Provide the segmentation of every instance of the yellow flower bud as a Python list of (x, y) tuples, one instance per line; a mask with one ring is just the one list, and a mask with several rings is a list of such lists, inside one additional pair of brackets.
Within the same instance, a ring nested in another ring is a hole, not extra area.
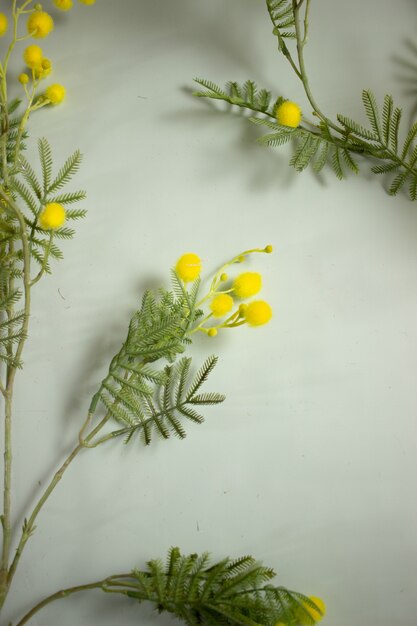
[(4, 36), (6, 34), (8, 27), (8, 20), (7, 16), (3, 13), (0, 13), (0, 37)]
[(59, 9), (63, 11), (67, 11), (71, 9), (73, 5), (73, 1), (71, 0), (53, 0), (55, 6)]
[(278, 123), (282, 125), (295, 128), (299, 126), (301, 121), (302, 113), (299, 105), (293, 102), (289, 101), (285, 101), (276, 109), (276, 118)]
[(30, 35), (35, 38), (43, 38), (47, 36), (52, 31), (54, 27), (54, 23), (52, 17), (47, 13), (43, 11), (34, 11), (29, 17), (27, 23), (27, 30)]
[(66, 90), (62, 85), (58, 84), (53, 84), (46, 88), (45, 94), (46, 98), (50, 100), (51, 103), (55, 105), (61, 103), (64, 99), (66, 94)]
[(273, 246), (271, 245), (266, 245), (264, 251), (269, 254), (273, 252)]
[(200, 274), (201, 270), (201, 260), (196, 254), (192, 253), (188, 253), (181, 256), (176, 265), (175, 270), (180, 279), (186, 282), (192, 282), (197, 279)]
[(256, 294), (261, 290), (262, 284), (262, 278), (260, 274), (255, 272), (246, 272), (239, 275), (235, 280), (233, 284), (233, 290), (237, 297), (244, 299), (252, 296)]
[(39, 224), (42, 229), (47, 230), (54, 230), (60, 228), (64, 224), (66, 215), (64, 207), (58, 203), (47, 203), (39, 216)]
[(258, 326), (263, 325), (269, 322), (272, 316), (272, 310), (270, 306), (267, 302), (263, 301), (253, 301), (247, 305), (243, 312), (244, 317), (246, 322), (251, 326)]
[(213, 327), (208, 330), (207, 334), (209, 337), (213, 337), (217, 336), (218, 332), (216, 328)]
[(220, 279), (223, 283), (224, 282), (228, 280), (228, 275), (226, 273), (222, 273), (220, 277)]
[(18, 78), (19, 82), (23, 85), (27, 84), (29, 81), (29, 76), (25, 73), (21, 73)]
[(42, 60), (41, 65), (40, 67), (35, 68), (35, 77), (38, 78), (42, 79), (46, 77), (51, 73), (52, 69), (52, 64), (50, 60), (46, 58)]
[(230, 295), (226, 294), (220, 294), (213, 298), (210, 304), (210, 308), (212, 312), (214, 317), (222, 317), (229, 312), (230, 312), (234, 305), (233, 299)]
[(23, 57), (25, 63), (29, 68), (33, 69), (41, 67), (42, 62), (43, 58), (43, 52), (40, 46), (34, 44), (29, 46), (24, 50)]

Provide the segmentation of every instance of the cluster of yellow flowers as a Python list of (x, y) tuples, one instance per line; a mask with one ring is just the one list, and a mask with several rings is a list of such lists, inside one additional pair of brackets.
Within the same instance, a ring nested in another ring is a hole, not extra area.
[[(35, 99), (40, 81), (46, 78), (52, 72), (52, 61), (45, 56), (41, 47), (36, 44), (29, 44), (23, 52), (23, 60), (27, 69), (19, 75), (18, 79), (24, 90), (27, 98), (26, 112), (23, 114), (19, 132), (22, 133), (31, 112), (50, 104), (55, 105), (59, 104), (64, 100), (66, 93), (65, 86), (56, 83), (49, 85), (42, 94)], [(45, 11), (41, 3), (35, 3), (31, 8), (32, 0), (22, 0), (19, 6), (13, 4), (12, 16), (11, 39), (4, 61), (0, 65), (0, 78), (3, 84), (3, 90), (6, 94), (6, 76), (9, 57), (14, 48), (16, 43), (32, 38), (37, 39), (45, 38), (54, 30), (54, 21), (51, 15)], [(45, 230), (54, 231), (65, 224), (66, 214), (64, 206), (55, 202), (45, 204), (38, 218), (38, 225)], [(0, 37), (5, 36), (9, 29), (9, 19), (6, 14), (0, 12)], [(73, 6), (73, 0), (53, 0), (54, 6), (63, 11), (69, 11)], [(26, 35), (19, 36), (19, 21), (23, 16), (26, 20)], [(96, 0), (78, 0), (82, 5), (94, 5)]]
[[(201, 331), (212, 337), (217, 335), (219, 329), (232, 328), (246, 324), (250, 326), (258, 326), (268, 323), (272, 316), (272, 310), (269, 304), (262, 300), (253, 300), (248, 303), (234, 302), (248, 299), (258, 294), (262, 287), (262, 276), (256, 272), (245, 272), (240, 274), (232, 280), (227, 287), (223, 288), (229, 280), (229, 275), (224, 271), (231, 265), (243, 262), (251, 253), (272, 253), (272, 246), (268, 245), (264, 248), (247, 250), (230, 260), (215, 274), (208, 292), (197, 304), (199, 308), (207, 301), (210, 311), (192, 332)], [(184, 283), (189, 283), (199, 279), (202, 267), (201, 259), (197, 254), (187, 253), (180, 257), (175, 267), (176, 276)], [(206, 322), (212, 322), (213, 318), (218, 319), (219, 323), (207, 327)]]
[[(30, 73), (22, 72), (19, 76), (19, 81), (24, 89), (30, 104), (31, 111), (48, 104), (59, 104), (64, 100), (66, 93), (64, 86), (59, 84), (50, 85), (36, 103), (32, 105), (35, 89), (41, 80), (47, 77), (52, 72), (52, 61), (44, 56), (42, 49), (36, 45), (29, 45), (25, 50), (23, 56), (24, 61)], [(28, 7), (33, 0), (25, 0), (21, 6), (13, 10), (13, 40), (9, 48), (8, 57), (16, 42), (31, 38), (39, 39), (47, 37), (54, 30), (54, 22), (52, 16), (47, 12), (43, 10), (43, 6), (39, 3), (35, 4), (32, 9)], [(28, 14), (26, 24), (27, 36), (17, 37), (17, 27), (18, 19), (24, 14)], [(73, 6), (73, 0), (52, 0), (55, 7), (63, 11), (69, 11)], [(6, 14), (0, 12), (0, 38), (8, 32), (9, 20)], [(96, 0), (78, 0), (82, 5), (93, 5)], [(32, 94), (28, 91), (27, 86), (31, 79), (33, 87)]]

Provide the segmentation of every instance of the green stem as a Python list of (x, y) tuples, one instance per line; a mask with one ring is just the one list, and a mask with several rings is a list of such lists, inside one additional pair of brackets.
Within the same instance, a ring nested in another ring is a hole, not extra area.
[(301, 79), (301, 75), (299, 70), (295, 63), (289, 50), (278, 28), (273, 16), (273, 13), (267, 0), (266, 1), (267, 9), (272, 23), (274, 27), (274, 33), (278, 39), (278, 47), (280, 52), (286, 57), (290, 64), (296, 75)]
[(45, 252), (41, 268), (36, 276), (32, 279), (30, 283), (31, 287), (37, 283), (42, 277), (45, 273), (49, 257), (52, 242), (53, 238), (53, 231), (52, 233), (51, 231), (50, 236)]
[(44, 599), (33, 607), (15, 626), (23, 626), (38, 612), (43, 608), (56, 600), (63, 599), (73, 594), (89, 590), (100, 589), (103, 591), (109, 592), (124, 593), (117, 589), (113, 590), (107, 587), (113, 586), (114, 587), (131, 588), (138, 592), (138, 588), (137, 584), (130, 584), (127, 582), (118, 582), (118, 579), (132, 579), (132, 574), (124, 574), (114, 575), (102, 580), (83, 585), (79, 585), (72, 587), (60, 590)]
[(65, 598), (75, 593), (95, 589), (101, 589), (106, 582), (106, 580), (103, 580), (92, 583), (84, 585), (81, 585), (61, 590), (49, 596), (40, 602), (36, 605), (20, 620), (16, 626), (22, 626), (25, 624), (38, 612), (53, 601)]
[(322, 112), (313, 95), (310, 86), (305, 66), (304, 53), (304, 47), (307, 41), (307, 37), (309, 21), (308, 22), (310, 4), (308, 1), (305, 9), (304, 22), (304, 33), (301, 32), (300, 15), (299, 16), (302, 3), (295, 0), (292, 0), (293, 4), (293, 9), (295, 21), (295, 27), (297, 54), (299, 65), (299, 71), (298, 75), (303, 85), (307, 97), (316, 115), (331, 128), (340, 134), (344, 134), (344, 129), (336, 125)]
[[(33, 533), (35, 529), (35, 521), (42, 508), (62, 478), (66, 470), (81, 450), (89, 446), (79, 443), (72, 451), (55, 474), (45, 491), (34, 508), (29, 518), (25, 524), (22, 533), (14, 558), (9, 570), (7, 582), (9, 587), (10, 586), (23, 551), (26, 544), (29, 538)], [(108, 420), (107, 415), (89, 434), (86, 438), (87, 443), (99, 432)], [(91, 418), (89, 414), (86, 421), (90, 421)]]
[[(5, 392), (5, 414), (4, 437), (4, 483), (2, 524), (3, 528), (3, 537), (0, 573), (0, 608), (7, 594), (8, 587), (7, 582), (7, 575), (9, 560), (11, 537), (11, 486), (12, 464), (12, 402), (15, 377), (17, 369), (17, 364), (20, 360), (28, 331), (30, 308), (30, 258), (26, 227), (23, 215), (14, 201), (0, 188), (0, 197), (5, 200), (15, 214), (20, 226), (20, 236), (22, 244), (23, 262), (24, 308), (24, 317), (21, 329), (21, 337), (13, 358), (13, 362), (8, 364), (7, 371), (7, 378)], [(13, 311), (8, 311), (9, 317)], [(14, 287), (10, 283), (10, 288)]]

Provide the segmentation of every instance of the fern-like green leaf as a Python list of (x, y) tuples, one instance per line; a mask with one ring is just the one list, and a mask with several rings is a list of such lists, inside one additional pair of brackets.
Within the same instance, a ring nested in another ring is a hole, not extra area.
[[(82, 190), (80, 191), (67, 193), (52, 197), (48, 198), (48, 202), (54, 202), (59, 203), (65, 206), (66, 205), (75, 203), (85, 199), (86, 197), (86, 192)], [(71, 219), (76, 219), (79, 217), (83, 217), (87, 214), (85, 210), (80, 210), (74, 211), (68, 210), (66, 213), (67, 219), (70, 214), (77, 216)]]
[(341, 158), (340, 157), (341, 151), (339, 148), (335, 147), (331, 158), (331, 162), (333, 170), (336, 175), (336, 177), (340, 180), (344, 178), (344, 174), (341, 162)]
[(66, 185), (72, 178), (77, 172), (80, 166), (82, 160), (82, 156), (79, 150), (77, 150), (68, 158), (62, 167), (59, 171), (57, 175), (50, 185), (48, 186), (47, 193), (50, 194), (60, 189)]
[(391, 184), (389, 188), (389, 194), (392, 195), (396, 195), (402, 187), (404, 184), (409, 175), (409, 171), (405, 171), (398, 174), (394, 179)]
[(374, 95), (372, 91), (368, 90), (363, 90), (362, 95), (362, 99), (368, 119), (374, 132), (379, 140), (382, 141), (383, 137), (380, 116), (378, 106)]
[(342, 153), (342, 157), (347, 166), (356, 174), (359, 172), (359, 167), (357, 163), (353, 158), (350, 152), (346, 149), (342, 149), (341, 151)]
[(305, 133), (303, 138), (300, 142), (291, 160), (290, 159), (290, 164), (298, 171), (303, 171), (310, 163), (312, 159), (316, 153), (321, 142), (320, 139), (310, 134)]
[(289, 590), (281, 586), (275, 587), (270, 582), (276, 573), (270, 568), (266, 568), (249, 556), (243, 557), (234, 561), (228, 558), (211, 565), (207, 552), (201, 555), (193, 554), (182, 556), (178, 548), (172, 548), (169, 553), (166, 566), (159, 560), (148, 561), (146, 570), (142, 571), (135, 569), (130, 575), (114, 576), (103, 581), (102, 589), (106, 592), (119, 593), (134, 599), (141, 603), (145, 601), (153, 603), (159, 612), (167, 611), (190, 626), (198, 624), (205, 626), (272, 626), (280, 621), (287, 624), (306, 623), (314, 623), (309, 608), (320, 613), (319, 607), (310, 599), (300, 593)]
[(193, 95), (197, 97), (210, 97), (210, 98), (226, 100), (228, 99), (228, 95), (217, 85), (211, 81), (204, 79), (198, 78), (194, 78), (194, 81), (205, 88), (205, 91), (199, 91), (193, 92)]
[(364, 139), (372, 141), (378, 141), (378, 135), (373, 131), (368, 130), (358, 123), (351, 119), (338, 113), (337, 117), (338, 121), (344, 126), (348, 134), (353, 133), (357, 136)]
[(411, 127), (406, 136), (403, 147), (401, 155), (401, 159), (404, 160), (406, 159), (409, 153), (411, 147), (417, 135), (417, 122), (415, 122)]
[(28, 161), (20, 154), (19, 161), (19, 171), (23, 177), (29, 185), (36, 197), (37, 197), (39, 201), (42, 197), (42, 188), (40, 183), (32, 167)]
[(319, 150), (318, 149), (318, 154), (313, 164), (313, 168), (315, 172), (320, 172), (326, 164), (328, 159), (330, 146), (329, 142), (325, 140), (321, 142)]
[(34, 216), (38, 215), (40, 208), (39, 200), (35, 199), (30, 189), (20, 180), (15, 177), (11, 177), (10, 182), (10, 186), (13, 192), (17, 193), (24, 202)]
[(41, 166), (43, 181), (43, 191), (45, 196), (50, 185), (52, 174), (52, 168), (53, 164), (52, 153), (49, 143), (45, 138), (41, 138), (38, 142), (38, 150)]
[(166, 366), (164, 370), (163, 382), (152, 388), (144, 382), (140, 368), (125, 368), (125, 376), (117, 374), (117, 358), (113, 363), (113, 368), (103, 383), (99, 396), (111, 416), (125, 427), (116, 432), (118, 436), (124, 434), (129, 442), (134, 434), (140, 434), (145, 444), (150, 444), (153, 432), (166, 439), (172, 434), (184, 439), (186, 433), (181, 421), (183, 417), (199, 423), (204, 419), (193, 410), (192, 405), (213, 405), (224, 401), (224, 395), (215, 393), (195, 394), (207, 379), (217, 360), (213, 356), (206, 361), (193, 380), (189, 382), (191, 358), (180, 359), (179, 364)]

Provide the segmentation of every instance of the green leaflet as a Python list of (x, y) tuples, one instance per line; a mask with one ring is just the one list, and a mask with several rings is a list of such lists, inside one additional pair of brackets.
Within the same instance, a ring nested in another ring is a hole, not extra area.
[[(182, 423), (184, 418), (201, 424), (204, 420), (203, 416), (195, 410), (196, 406), (219, 404), (224, 400), (224, 395), (212, 392), (201, 394), (196, 393), (204, 383), (217, 362), (217, 358), (213, 356), (208, 358), (192, 380), (190, 374), (191, 358), (184, 358), (174, 365), (166, 365), (161, 371), (151, 370), (144, 366), (124, 364), (123, 358), (118, 361), (118, 368), (105, 379), (99, 394), (100, 399), (113, 419), (124, 427), (118, 431), (114, 431), (114, 436), (124, 435), (127, 443), (135, 435), (140, 435), (143, 443), (149, 445), (154, 435), (167, 439), (173, 434), (181, 438), (185, 437), (186, 433)], [(125, 370), (124, 377), (116, 372)], [(148, 384), (149, 379), (156, 382), (152, 385)]]

